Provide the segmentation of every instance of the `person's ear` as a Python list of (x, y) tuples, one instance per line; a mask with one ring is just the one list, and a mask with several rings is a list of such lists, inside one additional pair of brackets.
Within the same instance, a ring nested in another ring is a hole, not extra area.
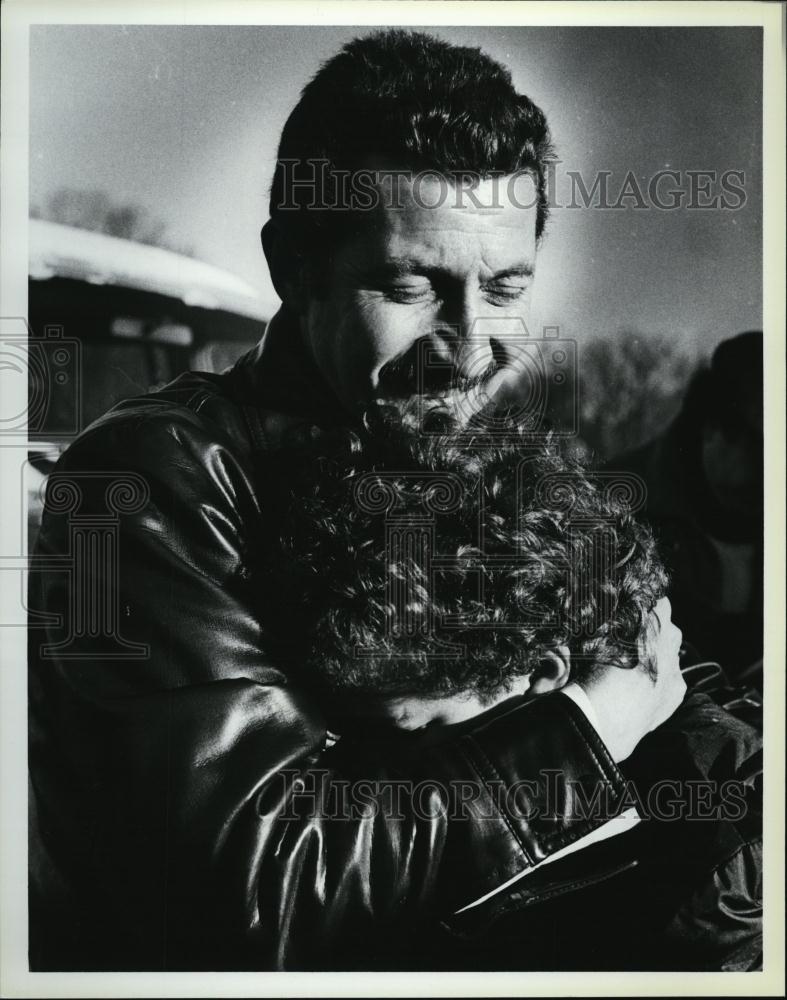
[(284, 305), (297, 313), (301, 313), (305, 307), (305, 269), (303, 259), (275, 221), (271, 219), (266, 222), (261, 231), (261, 242), (275, 289)]
[(544, 653), (535, 669), (531, 674), (531, 681), (529, 687), (529, 693), (533, 695), (543, 694), (562, 688), (570, 680), (570, 652), (567, 646), (560, 645)]

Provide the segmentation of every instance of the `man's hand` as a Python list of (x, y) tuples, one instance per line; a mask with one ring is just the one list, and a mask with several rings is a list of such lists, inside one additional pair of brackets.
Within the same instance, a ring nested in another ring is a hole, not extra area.
[(671, 608), (667, 598), (662, 598), (654, 608), (654, 625), (646, 653), (655, 665), (655, 677), (642, 662), (631, 668), (603, 667), (579, 682), (590, 700), (599, 720), (600, 734), (616, 763), (626, 759), (646, 735), (667, 720), (682, 703), (686, 690), (686, 683), (680, 670), (678, 654), (682, 637), (680, 630), (671, 622)]

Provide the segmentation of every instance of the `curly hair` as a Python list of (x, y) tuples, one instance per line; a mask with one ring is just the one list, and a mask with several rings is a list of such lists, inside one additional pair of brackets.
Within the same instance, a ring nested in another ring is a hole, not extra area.
[(508, 690), (517, 677), (530, 673), (547, 652), (565, 644), (570, 652), (574, 674), (603, 665), (630, 667), (641, 661), (651, 611), (666, 589), (666, 576), (650, 531), (633, 517), (626, 502), (608, 482), (561, 457), (553, 440), (536, 444), (513, 422), (499, 441), (473, 439), (445, 427), (436, 435), (413, 430), (405, 420), (380, 407), (368, 412), (363, 429), (330, 431), (267, 456), (259, 475), (266, 502), (267, 539), (257, 565), (255, 588), (268, 649), (297, 677), (327, 694), (446, 696), (471, 691), (486, 700)]

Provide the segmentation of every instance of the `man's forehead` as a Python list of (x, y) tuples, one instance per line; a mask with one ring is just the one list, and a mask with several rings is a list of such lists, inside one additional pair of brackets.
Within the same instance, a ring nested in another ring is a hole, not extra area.
[(526, 172), (485, 178), (469, 175), (464, 182), (432, 171), (413, 173), (379, 171), (376, 176), (376, 206), (387, 219), (397, 221), (401, 225), (416, 225), (423, 228), (472, 228), (485, 226), (493, 228), (504, 225), (521, 229), (535, 223), (538, 198), (536, 183), (531, 174)]
[(403, 270), (408, 266), (439, 267), (459, 263), (460, 259), (481, 264), (492, 272), (520, 267), (532, 269), (536, 246), (536, 196), (533, 178), (524, 174), (485, 179), (465, 188), (433, 173), (389, 175), (380, 182), (379, 197), (374, 209), (367, 214), (361, 227), (363, 250), (369, 264), (389, 263)]

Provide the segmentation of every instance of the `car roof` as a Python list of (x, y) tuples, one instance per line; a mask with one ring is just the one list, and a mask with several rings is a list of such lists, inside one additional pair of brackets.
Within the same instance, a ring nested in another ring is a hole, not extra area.
[(38, 219), (30, 219), (29, 238), (29, 275), (32, 280), (44, 280), (55, 277), (84, 281), (91, 284), (111, 285), (151, 292), (179, 299), (189, 306), (223, 310), (261, 320), (266, 317), (259, 296), (253, 287), (237, 276), (220, 268), (168, 250), (75, 227)]

